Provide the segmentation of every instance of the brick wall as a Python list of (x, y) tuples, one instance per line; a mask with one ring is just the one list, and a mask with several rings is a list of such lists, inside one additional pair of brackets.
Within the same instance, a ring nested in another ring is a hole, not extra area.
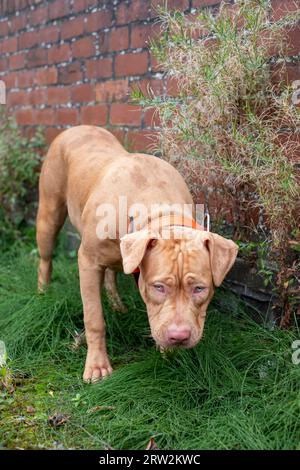
[[(156, 8), (159, 4), (164, 4), (164, 0), (3, 0), (0, 4), (0, 79), (5, 81), (7, 89), (7, 105), (16, 118), (19, 125), (29, 132), (38, 124), (46, 125), (46, 134), (49, 142), (66, 126), (80, 124), (97, 124), (112, 130), (122, 142), (128, 142), (134, 150), (144, 150), (151, 140), (149, 136), (155, 136), (155, 125), (151, 111), (146, 112), (128, 102), (131, 89), (138, 86), (145, 90), (149, 84), (155, 93), (173, 93), (172, 84), (163, 77), (148, 49), (149, 38), (155, 36), (158, 31)], [(190, 13), (191, 9), (219, 4), (219, 0), (168, 0), (168, 7), (180, 9)], [(291, 10), (299, 0), (273, 0), (274, 16), (279, 17), (284, 11)], [(292, 78), (300, 78), (299, 63), (290, 64)], [(296, 54), (300, 49), (300, 37), (298, 29), (293, 38)]]

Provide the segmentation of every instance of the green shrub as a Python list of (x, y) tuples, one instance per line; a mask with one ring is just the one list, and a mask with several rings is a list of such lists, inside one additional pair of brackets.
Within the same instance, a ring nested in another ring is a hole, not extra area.
[(33, 203), (37, 193), (38, 173), (41, 161), (41, 153), (44, 148), (44, 140), (41, 129), (38, 129), (34, 136), (30, 138), (23, 135), (12, 117), (8, 116), (3, 108), (0, 112), (0, 248), (3, 249), (6, 245), (22, 238), (21, 230), (32, 213), (33, 209)]
[[(292, 101), (293, 88), (273, 78), (284, 76), (288, 46), (288, 30), (300, 20), (300, 9), (275, 22), (271, 21), (271, 2), (264, 0), (237, 0), (234, 5), (223, 2), (218, 11), (202, 10), (191, 18), (179, 12), (161, 11), (162, 34), (159, 42), (153, 43), (152, 48), (168, 79), (175, 80), (179, 89), (177, 97), (144, 96), (139, 92), (134, 93), (134, 98), (146, 107), (154, 107), (160, 118), (161, 126), (158, 151), (181, 171), (196, 195), (203, 190), (209, 202), (209, 194), (213, 191), (218, 204), (226, 211), (230, 210), (234, 217), (235, 237), (245, 241), (261, 239), (267, 243), (278, 268), (277, 283), (283, 293), (282, 302), (286, 303), (289, 293), (285, 287), (287, 282), (295, 286), (295, 273), (298, 268), (290, 263), (289, 252), (291, 233), (297, 223), (300, 195), (293, 158), (300, 152), (300, 142), (295, 137), (295, 132), (300, 126), (300, 113)], [(259, 213), (264, 223), (256, 224), (250, 216)], [(218, 215), (210, 208), (214, 221)], [(294, 231), (294, 243), (300, 232)]]

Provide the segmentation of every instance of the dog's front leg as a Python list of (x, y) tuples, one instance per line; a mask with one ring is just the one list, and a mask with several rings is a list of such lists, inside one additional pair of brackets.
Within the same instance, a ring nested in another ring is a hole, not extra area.
[(84, 252), (84, 249), (81, 244), (78, 254), (78, 258), (81, 294), (83, 305), (85, 330), (88, 349), (83, 379), (87, 382), (94, 382), (111, 374), (112, 370), (106, 349), (105, 326), (100, 295), (99, 285), (103, 284), (104, 270), (99, 266)]

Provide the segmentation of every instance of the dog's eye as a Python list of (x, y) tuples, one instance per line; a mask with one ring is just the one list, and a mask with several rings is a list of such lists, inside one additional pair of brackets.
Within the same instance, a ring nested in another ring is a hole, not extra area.
[(204, 291), (205, 289), (205, 287), (200, 286), (196, 286), (195, 288), (194, 286), (193, 292), (194, 294), (198, 294)]
[(152, 286), (156, 289), (155, 290), (161, 293), (165, 293), (165, 286), (161, 284), (155, 284)]

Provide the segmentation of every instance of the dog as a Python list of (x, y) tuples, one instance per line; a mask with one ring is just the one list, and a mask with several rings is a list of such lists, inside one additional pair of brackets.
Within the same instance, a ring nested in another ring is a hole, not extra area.
[[(207, 307), (213, 296), (215, 287), (219, 286), (234, 263), (239, 248), (234, 242), (214, 233), (206, 232), (194, 219), (195, 207), (189, 190), (184, 180), (175, 168), (165, 161), (157, 157), (138, 153), (128, 153), (111, 133), (99, 127), (82, 125), (68, 129), (57, 136), (51, 145), (42, 166), (39, 183), (39, 204), (37, 218), (37, 242), (40, 258), (38, 273), (38, 289), (43, 292), (50, 281), (52, 269), (52, 255), (56, 238), (68, 214), (71, 222), (82, 238), (78, 253), (80, 288), (83, 306), (86, 339), (88, 348), (83, 378), (85, 382), (94, 382), (111, 374), (112, 368), (106, 349), (105, 326), (100, 294), (102, 285), (106, 288), (115, 308), (122, 311), (124, 307), (116, 289), (116, 272), (123, 270), (127, 275), (139, 270), (138, 288), (146, 305), (152, 337), (160, 348), (180, 347), (190, 348), (196, 345), (202, 337)], [(132, 213), (121, 222), (120, 197), (126, 199), (127, 207), (144, 207), (147, 211), (137, 217)], [(179, 205), (192, 208), (188, 215), (168, 209)], [(151, 210), (154, 204), (157, 212)]]

